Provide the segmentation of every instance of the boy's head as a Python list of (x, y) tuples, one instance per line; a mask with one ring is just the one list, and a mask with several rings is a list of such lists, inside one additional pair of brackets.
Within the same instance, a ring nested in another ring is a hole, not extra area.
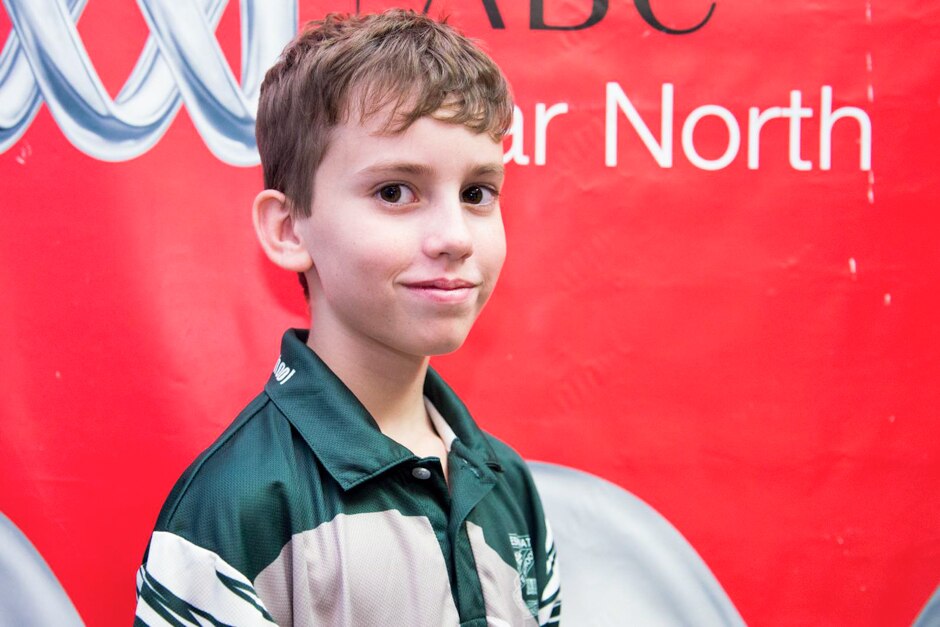
[(262, 84), (256, 124), (256, 132), (266, 188), (284, 192), (294, 216), (309, 216), (315, 173), (329, 145), (331, 130), (354, 115), (361, 121), (381, 112), (388, 116), (383, 124), (390, 133), (401, 132), (425, 115), (460, 125), (500, 140), (511, 124), (513, 105), (506, 80), (497, 65), (470, 40), (446, 24), (411, 11), (396, 9), (373, 15), (327, 15), (323, 20), (310, 22), (285, 49), (277, 63), (268, 71)]
[(409, 11), (395, 10), (371, 16), (332, 16), (308, 26), (286, 49), (280, 61), (268, 72), (262, 88), (257, 131), (266, 187), (254, 201), (254, 221), (263, 249), (277, 265), (299, 273), (316, 317), (308, 342), (314, 349), (343, 345), (344, 355), (385, 346), (397, 354), (430, 355), (454, 351), (463, 341), (492, 291), (506, 255), (499, 196), (504, 177), (501, 138), (511, 124), (512, 104), (505, 79), (495, 63), (466, 38), (448, 26)]

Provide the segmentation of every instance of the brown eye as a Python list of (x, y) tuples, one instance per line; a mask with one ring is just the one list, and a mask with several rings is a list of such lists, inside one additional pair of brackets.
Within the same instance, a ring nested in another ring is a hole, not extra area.
[(386, 204), (391, 205), (409, 205), (418, 201), (416, 193), (407, 184), (395, 183), (393, 184), (386, 184), (379, 188), (374, 192), (374, 196)]
[(471, 204), (479, 204), (482, 200), (483, 194), (481, 188), (477, 186), (471, 186), (462, 191), (462, 201)]
[(471, 185), (461, 191), (461, 201), (465, 203), (473, 205), (488, 204), (494, 201), (496, 195), (494, 191), (488, 188), (477, 185)]
[(396, 203), (401, 200), (402, 192), (400, 185), (389, 185), (379, 189), (379, 196), (383, 201), (391, 203)]

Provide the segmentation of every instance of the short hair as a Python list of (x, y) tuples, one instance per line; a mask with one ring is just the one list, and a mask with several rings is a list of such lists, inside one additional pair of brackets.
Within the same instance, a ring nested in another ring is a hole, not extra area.
[(315, 171), (326, 153), (331, 130), (357, 113), (362, 120), (392, 106), (385, 130), (390, 133), (403, 132), (415, 121), (425, 116), (464, 126), (478, 133), (486, 132), (498, 142), (508, 130), (512, 121), (513, 105), (507, 81), (495, 62), (474, 42), (443, 21), (439, 22), (411, 10), (392, 9), (380, 14), (362, 15), (328, 14), (324, 19), (307, 23), (267, 73), (261, 87), (256, 133), (266, 188), (284, 192), (293, 216), (310, 216)]

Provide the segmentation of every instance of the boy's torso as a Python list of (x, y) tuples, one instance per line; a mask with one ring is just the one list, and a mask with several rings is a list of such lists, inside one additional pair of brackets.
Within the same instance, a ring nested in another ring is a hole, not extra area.
[(284, 624), (533, 625), (557, 620), (559, 605), (552, 543), (531, 478), (518, 454), (478, 429), (455, 394), (430, 370), (424, 392), (456, 434), (449, 451), (449, 487), (437, 458), (420, 459), (381, 433), (359, 402), (304, 344), (302, 334), (287, 332), (276, 369), (266, 387), (217, 442), (198, 459), (178, 483), (163, 509), (139, 576), (138, 618), (151, 623), (163, 614), (199, 616), (233, 624)]

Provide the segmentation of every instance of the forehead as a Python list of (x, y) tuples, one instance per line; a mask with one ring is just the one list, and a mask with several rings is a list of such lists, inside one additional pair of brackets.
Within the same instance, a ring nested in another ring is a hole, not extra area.
[[(349, 174), (378, 170), (389, 164), (409, 164), (415, 174), (434, 172), (464, 173), (473, 172), (502, 176), (502, 143), (493, 139), (490, 135), (472, 130), (463, 125), (443, 121), (437, 117), (425, 116), (419, 118), (405, 129), (398, 131), (388, 122), (395, 113), (387, 107), (371, 115), (351, 115), (331, 130), (329, 143), (321, 168), (339, 169)], [(447, 112), (442, 110), (441, 117), (447, 117)]]

